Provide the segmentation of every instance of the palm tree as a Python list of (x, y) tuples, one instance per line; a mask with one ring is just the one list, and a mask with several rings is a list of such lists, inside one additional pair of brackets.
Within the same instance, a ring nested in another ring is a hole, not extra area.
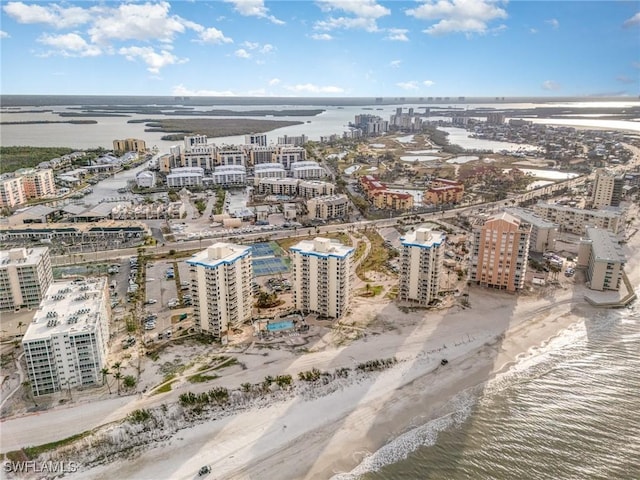
[(19, 331), (20, 334), (22, 334), (22, 328), (26, 325), (21, 321), (19, 321), (17, 325), (17, 327)]
[(113, 375), (117, 382), (117, 392), (119, 396), (120, 394), (120, 381), (122, 378), (122, 373), (121, 375), (120, 371), (115, 371), (117, 372)]
[(110, 385), (108, 384), (107, 377), (110, 373), (109, 369), (106, 367), (105, 367), (101, 369), (102, 378), (103, 380), (103, 384), (106, 383), (108, 387), (109, 391), (110, 395), (111, 394)]

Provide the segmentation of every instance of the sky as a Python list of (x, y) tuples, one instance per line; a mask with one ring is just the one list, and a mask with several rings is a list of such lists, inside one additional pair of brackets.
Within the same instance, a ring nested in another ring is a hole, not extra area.
[(564, 1), (442, 0), (393, 1), (359, 0), (284, 0), (154, 1), (128, 2), (105, 1), (2, 1), (0, 13), (0, 94), (227, 96), (309, 96), (314, 97), (425, 96), (638, 96), (640, 92), (640, 1)]

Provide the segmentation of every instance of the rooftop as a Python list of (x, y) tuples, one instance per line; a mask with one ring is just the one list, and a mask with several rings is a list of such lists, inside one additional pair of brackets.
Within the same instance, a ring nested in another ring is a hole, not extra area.
[(50, 285), (23, 338), (23, 343), (44, 338), (48, 338), (53, 335), (64, 333), (78, 333), (84, 331), (93, 331), (100, 318), (100, 312), (107, 312), (103, 305), (105, 295), (106, 277), (99, 277), (80, 281), (72, 281), (56, 282)]
[(208, 268), (213, 268), (218, 266), (231, 264), (244, 257), (251, 255), (251, 247), (229, 243), (217, 242), (208, 247), (207, 249), (195, 254), (185, 262), (190, 265), (201, 266)]
[(586, 231), (588, 240), (591, 241), (592, 247), (592, 252), (596, 261), (616, 262), (625, 263), (626, 259), (622, 251), (622, 248), (614, 234), (606, 230), (595, 228), (587, 228)]
[(312, 240), (303, 240), (291, 247), (290, 250), (294, 252), (298, 252), (304, 255), (312, 255), (322, 257), (328, 257), (345, 258), (350, 254), (354, 252), (354, 247), (346, 246), (339, 242), (339, 241), (321, 237), (317, 237)]
[(443, 244), (446, 239), (446, 236), (444, 232), (434, 230), (427, 228), (419, 228), (414, 231), (409, 232), (400, 238), (401, 244), (404, 246), (416, 246), (422, 248), (431, 248)]
[(505, 211), (510, 214), (538, 228), (556, 228), (559, 226), (540, 217), (533, 212), (525, 209), (514, 207), (512, 208), (506, 208)]
[(48, 253), (48, 247), (40, 247), (36, 248), (16, 248), (8, 250), (0, 250), (0, 266), (34, 264), (38, 263), (42, 256)]

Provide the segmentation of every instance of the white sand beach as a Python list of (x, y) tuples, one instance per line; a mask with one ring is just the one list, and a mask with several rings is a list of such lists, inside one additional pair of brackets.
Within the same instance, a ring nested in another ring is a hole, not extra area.
[[(538, 348), (566, 328), (596, 314), (597, 309), (584, 301), (585, 286), (578, 285), (547, 292), (544, 296), (517, 296), (476, 288), (470, 290), (470, 309), (456, 307), (445, 311), (403, 313), (392, 304), (378, 305), (373, 302), (358, 309), (358, 315), (378, 314), (391, 326), (385, 334), (365, 337), (347, 346), (305, 354), (295, 360), (281, 358), (259, 372), (262, 376), (275, 371), (295, 373), (313, 367), (328, 370), (343, 366), (351, 367), (358, 361), (395, 356), (399, 362), (392, 368), (359, 381), (347, 380), (334, 387), (334, 393), (295, 397), (181, 430), (174, 437), (135, 456), (91, 469), (69, 478), (193, 479), (202, 465), (211, 465), (213, 478), (232, 478), (327, 479), (338, 473), (351, 471), (365, 457), (410, 428), (446, 414), (456, 405), (449, 401), (457, 394), (475, 386), (479, 386), (524, 356), (533, 355)], [(626, 269), (633, 285), (640, 285), (640, 272), (637, 255), (640, 237), (636, 234), (626, 247), (630, 259)], [(439, 365), (443, 357), (450, 362), (444, 366)]]

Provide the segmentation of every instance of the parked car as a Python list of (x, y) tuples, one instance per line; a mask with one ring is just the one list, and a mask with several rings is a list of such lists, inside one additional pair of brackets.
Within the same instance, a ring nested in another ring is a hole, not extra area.
[(146, 305), (149, 305), (157, 303), (157, 300), (155, 299), (147, 299), (145, 302)]
[(210, 473), (211, 471), (211, 470), (210, 466), (206, 465), (204, 466), (203, 466), (199, 469), (198, 474), (200, 476), (204, 476)]

